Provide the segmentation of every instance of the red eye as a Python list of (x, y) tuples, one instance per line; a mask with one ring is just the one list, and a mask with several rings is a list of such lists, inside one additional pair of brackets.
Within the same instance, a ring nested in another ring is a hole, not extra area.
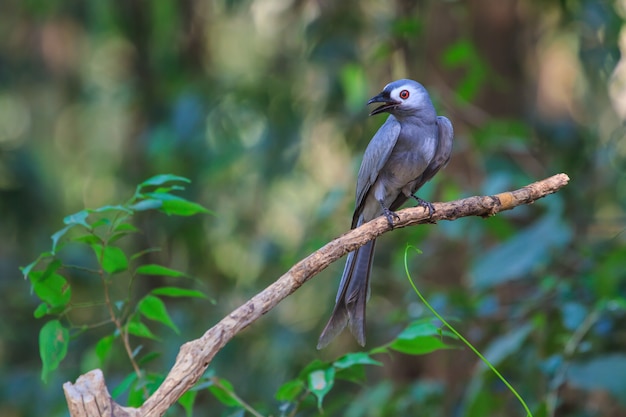
[(402, 90), (399, 95), (400, 97), (401, 98), (405, 100), (408, 98), (409, 98), (410, 94), (408, 90)]

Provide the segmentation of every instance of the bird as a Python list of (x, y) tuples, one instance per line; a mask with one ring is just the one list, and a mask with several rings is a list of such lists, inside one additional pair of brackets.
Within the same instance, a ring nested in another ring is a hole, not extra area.
[[(453, 126), (449, 119), (437, 114), (426, 88), (418, 82), (410, 79), (401, 79), (387, 84), (380, 93), (369, 100), (366, 104), (382, 103), (370, 112), (370, 116), (389, 112), (388, 118), (375, 134), (366, 148), (357, 178), (355, 208), (352, 219), (351, 230), (384, 214), (391, 227), (398, 216), (395, 212), (410, 198), (415, 199), (419, 205), (428, 210), (431, 217), (434, 212), (434, 205), (414, 195), (420, 188), (446, 166), (451, 157), (454, 134)], [(328, 322), (319, 338), (317, 348), (321, 349), (328, 345), (347, 325), (360, 346), (365, 346), (365, 318), (366, 302), (369, 295), (369, 282), (375, 246), (375, 239), (348, 254), (337, 294), (335, 307)]]

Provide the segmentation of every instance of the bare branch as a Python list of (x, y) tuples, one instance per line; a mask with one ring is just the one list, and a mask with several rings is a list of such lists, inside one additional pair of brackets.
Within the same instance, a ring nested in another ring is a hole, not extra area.
[[(319, 273), (335, 261), (371, 240), (391, 230), (385, 217), (382, 216), (355, 229), (335, 239), (296, 264), (275, 282), (231, 313), (210, 329), (201, 338), (185, 343), (181, 347), (175, 363), (168, 376), (157, 390), (139, 409), (123, 408), (111, 401), (108, 414), (102, 413), (97, 415), (161, 416), (178, 398), (195, 384), (203, 374), (217, 352), (238, 333), (258, 319), (295, 291), (307, 281)], [(397, 212), (399, 218), (394, 223), (394, 228), (399, 228), (442, 220), (454, 220), (462, 217), (475, 216), (487, 217), (523, 204), (530, 204), (539, 199), (557, 191), (569, 182), (569, 177), (565, 174), (558, 174), (551, 177), (516, 190), (491, 196), (476, 196), (445, 203), (433, 203), (435, 211), (431, 219), (423, 207), (408, 208)], [(75, 386), (68, 382), (64, 386), (72, 417), (92, 415), (84, 413), (69, 400), (81, 395), (84, 402), (103, 396), (96, 391), (103, 389), (108, 397), (104, 384), (86, 384), (86, 377), (96, 371), (91, 372), (77, 379)], [(123, 414), (116, 414), (112, 410), (123, 410)]]

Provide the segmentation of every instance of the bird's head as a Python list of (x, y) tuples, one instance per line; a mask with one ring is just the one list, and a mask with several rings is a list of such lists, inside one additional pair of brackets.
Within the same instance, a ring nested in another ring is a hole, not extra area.
[(384, 112), (387, 112), (395, 115), (410, 114), (415, 113), (426, 108), (432, 108), (432, 104), (427, 91), (421, 84), (415, 81), (407, 79), (401, 79), (388, 84), (381, 93), (370, 99), (366, 104), (380, 103), (384, 103), (370, 112), (370, 116)]

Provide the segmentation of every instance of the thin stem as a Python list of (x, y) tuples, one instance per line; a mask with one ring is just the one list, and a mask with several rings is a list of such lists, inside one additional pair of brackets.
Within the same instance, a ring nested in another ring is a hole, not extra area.
[(311, 392), (308, 388), (306, 388), (298, 400), (294, 405), (294, 407), (290, 413), (289, 412), (288, 417), (295, 417), (300, 405), (304, 400)]
[(493, 365), (465, 338), (439, 314), (428, 302), (417, 288), (411, 277), (408, 267), (408, 250), (412, 248), (419, 252), (419, 250), (412, 245), (408, 245), (405, 251), (404, 258), (404, 264), (405, 272), (412, 288), (427, 308), (453, 333), (467, 346), (471, 349), (474, 354), (478, 356), (505, 385), (519, 401), (526, 412), (528, 416), (532, 417), (532, 413), (526, 403), (518, 393)]
[(219, 378), (215, 377), (211, 377), (210, 379), (213, 384), (226, 392), (234, 399), (247, 411), (256, 417), (265, 417), (247, 403), (241, 398), (232, 390), (225, 387), (221, 382)]
[[(590, 313), (588, 314), (580, 325), (570, 337), (564, 347), (563, 355), (566, 361), (572, 357), (576, 352), (586, 335), (597, 321), (600, 317), (600, 309), (595, 309)], [(556, 412), (559, 394), (559, 390), (565, 380), (566, 374), (570, 364), (565, 362), (559, 369), (553, 380), (553, 385), (546, 397), (547, 416), (554, 417)]]

